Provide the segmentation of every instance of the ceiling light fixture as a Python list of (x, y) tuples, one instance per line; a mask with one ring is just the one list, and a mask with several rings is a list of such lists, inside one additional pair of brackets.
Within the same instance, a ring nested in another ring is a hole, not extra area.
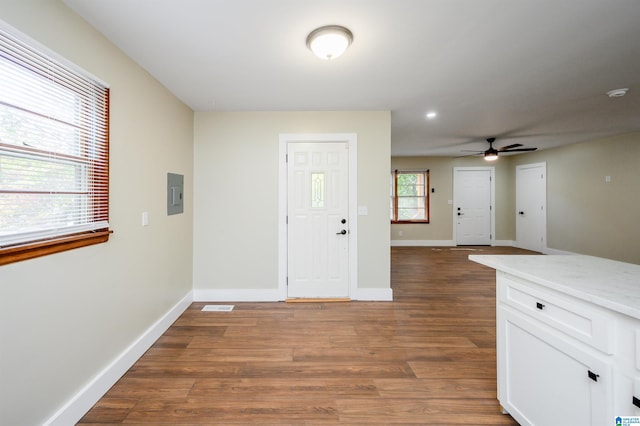
[(426, 114), (426, 118), (431, 120), (437, 117), (437, 113), (435, 111), (431, 111)]
[(335, 25), (331, 25), (318, 28), (312, 31), (307, 37), (306, 42), (307, 46), (315, 55), (324, 60), (332, 60), (342, 55), (353, 41), (353, 35), (350, 30), (344, 27)]
[(630, 89), (626, 88), (622, 88), (620, 89), (616, 89), (608, 91), (607, 94), (610, 98), (620, 97), (625, 96), (627, 92)]

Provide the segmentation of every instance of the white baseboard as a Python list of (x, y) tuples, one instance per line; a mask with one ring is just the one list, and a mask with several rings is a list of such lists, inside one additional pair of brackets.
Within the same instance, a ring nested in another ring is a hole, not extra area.
[[(455, 241), (451, 240), (391, 240), (391, 246), (394, 246), (398, 247), (405, 246), (409, 247), (414, 246), (441, 247), (455, 247), (456, 245)], [(510, 240), (494, 240), (491, 245), (494, 246), (514, 246), (514, 241)]]
[[(223, 290), (199, 289), (195, 289), (193, 293), (193, 302), (272, 302), (283, 301), (287, 298), (278, 289), (227, 289)], [(350, 298), (353, 300), (379, 301), (393, 301), (392, 288), (357, 288), (355, 294)]]
[(399, 247), (406, 246), (408, 247), (413, 246), (432, 246), (436, 247), (451, 246), (455, 246), (455, 242), (452, 240), (391, 240), (391, 247), (395, 246)]
[(393, 301), (393, 293), (391, 288), (358, 288), (356, 293), (352, 299), (352, 300), (365, 301)]
[(284, 301), (286, 298), (279, 289), (222, 289), (218, 290), (206, 289), (193, 289), (193, 300), (197, 302), (269, 302)]
[(54, 426), (64, 426), (76, 424), (92, 407), (154, 343), (189, 306), (193, 300), (192, 292), (190, 292), (162, 317), (158, 320), (93, 379), (50, 418), (43, 424)]
[(515, 241), (511, 240), (494, 240), (494, 243), (493, 241), (492, 246), (501, 246), (514, 247), (515, 245)]

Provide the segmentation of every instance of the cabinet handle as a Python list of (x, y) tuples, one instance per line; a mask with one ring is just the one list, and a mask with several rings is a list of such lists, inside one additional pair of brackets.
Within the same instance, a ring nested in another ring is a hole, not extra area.
[(638, 406), (636, 407), (640, 407), (640, 399), (636, 398), (638, 397), (633, 396), (632, 401), (633, 405)]
[(593, 371), (588, 370), (588, 377), (595, 382), (599, 381), (598, 380), (599, 375), (595, 373), (591, 372)]
[(536, 303), (536, 308), (540, 310), (543, 310), (545, 307), (545, 305), (539, 302)]

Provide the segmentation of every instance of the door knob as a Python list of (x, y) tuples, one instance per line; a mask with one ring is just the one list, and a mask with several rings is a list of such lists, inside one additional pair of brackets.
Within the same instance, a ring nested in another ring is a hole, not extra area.
[(347, 234), (347, 231), (344, 229), (339, 232), (335, 234), (337, 235), (343, 235)]
[(464, 214), (459, 212), (457, 214), (458, 216), (462, 216)]
[(523, 213), (525, 212), (521, 211), (520, 210), (519, 215), (523, 216), (525, 214)]

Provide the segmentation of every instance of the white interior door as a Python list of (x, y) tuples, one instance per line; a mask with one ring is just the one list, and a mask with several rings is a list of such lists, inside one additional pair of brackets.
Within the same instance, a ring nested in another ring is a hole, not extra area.
[(349, 296), (349, 198), (348, 147), (346, 142), (326, 142), (312, 143), (292, 142), (287, 144), (287, 240), (288, 244), (287, 267), (288, 286), (287, 293), (288, 298), (343, 298)]
[(516, 166), (516, 243), (517, 247), (534, 251), (542, 252), (546, 244), (546, 163), (537, 163), (533, 164)]
[(461, 168), (454, 168), (454, 216), (455, 238), (456, 245), (490, 245), (492, 240), (493, 168)]

